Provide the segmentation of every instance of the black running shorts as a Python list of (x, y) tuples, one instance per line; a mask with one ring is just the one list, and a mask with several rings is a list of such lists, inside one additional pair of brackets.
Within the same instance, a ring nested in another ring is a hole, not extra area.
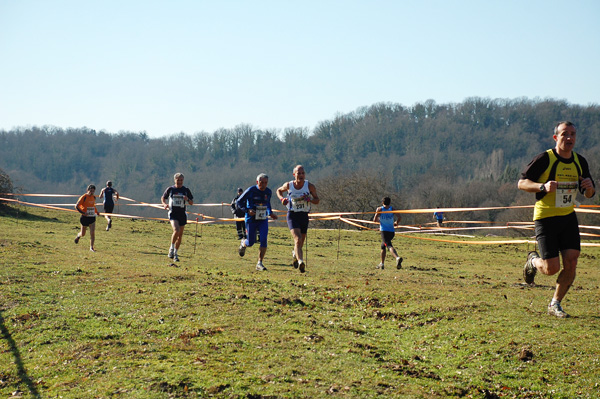
[(287, 222), (289, 230), (296, 229), (300, 229), (301, 234), (306, 234), (308, 229), (309, 219), (308, 212), (298, 212), (288, 211), (287, 216)]
[(185, 212), (180, 212), (182, 213), (176, 212), (169, 212), (169, 220), (174, 220), (178, 221), (180, 227), (181, 226), (185, 226), (187, 223), (187, 216)]
[(559, 256), (560, 251), (568, 249), (580, 250), (580, 237), (577, 217), (575, 211), (565, 216), (558, 216), (550, 217), (534, 221), (536, 237), (542, 259), (548, 259), (555, 258)]
[(395, 236), (395, 232), (381, 231), (381, 238), (382, 240), (381, 249), (385, 249), (387, 247), (393, 247), (392, 242), (391, 242)]
[(91, 225), (91, 224), (95, 223), (96, 219), (96, 217), (91, 217), (83, 215), (80, 217), (80, 221), (81, 225), (86, 227)]

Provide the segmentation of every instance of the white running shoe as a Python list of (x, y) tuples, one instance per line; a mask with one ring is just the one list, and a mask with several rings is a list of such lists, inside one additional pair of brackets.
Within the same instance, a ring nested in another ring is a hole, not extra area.
[(548, 314), (551, 315), (561, 318), (566, 318), (570, 316), (562, 309), (562, 308), (560, 303), (557, 303), (553, 305), (548, 305)]

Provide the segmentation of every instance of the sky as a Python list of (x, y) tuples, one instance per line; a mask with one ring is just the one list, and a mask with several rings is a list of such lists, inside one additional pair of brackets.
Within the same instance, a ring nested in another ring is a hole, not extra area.
[(319, 123), (373, 104), (385, 102), (409, 106), (432, 99), (438, 104), (459, 103), (470, 97), (494, 98), (552, 98), (583, 105), (600, 103), (600, 1), (510, 0), (395, 0), (211, 1), (195, 0), (112, 0), (92, 1), (70, 0), (0, 0), (0, 129), (49, 125), (65, 128), (85, 127), (110, 133), (143, 131), (152, 137), (215, 131), (244, 124), (260, 129), (308, 128), (311, 132)]

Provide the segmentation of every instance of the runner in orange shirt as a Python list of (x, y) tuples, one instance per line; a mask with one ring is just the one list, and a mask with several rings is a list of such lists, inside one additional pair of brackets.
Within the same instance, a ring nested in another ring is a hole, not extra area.
[(95, 227), (96, 215), (99, 215), (96, 205), (95, 186), (91, 184), (87, 188), (87, 192), (81, 196), (77, 202), (76, 207), (77, 211), (81, 213), (80, 221), (81, 229), (74, 241), (77, 245), (81, 237), (85, 236), (87, 228), (88, 226), (90, 229), (90, 251), (95, 252), (94, 244), (95, 240)]

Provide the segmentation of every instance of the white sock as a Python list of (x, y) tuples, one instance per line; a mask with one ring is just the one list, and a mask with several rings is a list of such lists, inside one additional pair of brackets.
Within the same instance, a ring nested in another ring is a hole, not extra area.
[(560, 304), (560, 301), (553, 299), (552, 300), (550, 304), (550, 306), (554, 306), (556, 304)]

